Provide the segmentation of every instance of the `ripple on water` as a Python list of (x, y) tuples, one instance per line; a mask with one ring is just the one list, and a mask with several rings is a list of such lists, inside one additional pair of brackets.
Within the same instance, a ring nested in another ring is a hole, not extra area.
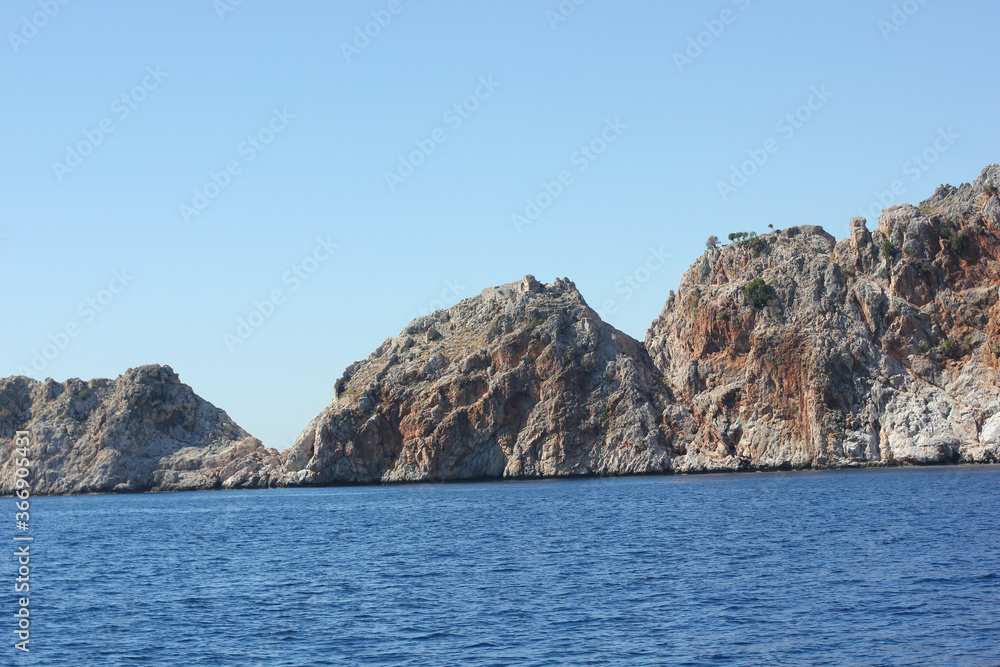
[[(517, 665), (996, 665), (1000, 649), (1000, 528), (1000, 467), (948, 468), (534, 482), (42, 498), (33, 505), (38, 555), (32, 574), (32, 653), (16, 665), (422, 665), (435, 664)], [(4, 577), (12, 575), (11, 559), (2, 559)]]

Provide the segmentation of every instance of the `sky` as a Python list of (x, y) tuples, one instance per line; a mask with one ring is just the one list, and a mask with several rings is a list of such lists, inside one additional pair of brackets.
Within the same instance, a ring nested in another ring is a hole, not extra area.
[(159, 1), (5, 0), (0, 6), (1, 156), (0, 167), (1, 376), (113, 378), (134, 366), (162, 363), (268, 446), (284, 449), (330, 400), (336, 378), (416, 317), (531, 273), (544, 283), (568, 276), (606, 321), (640, 340), (710, 236), (815, 223), (842, 239), (852, 216), (865, 215), (873, 227), (881, 207), (926, 199), (940, 183), (967, 183), (1000, 157), (1000, 94), (995, 39), (1000, 3), (938, 0), (812, 2), (737, 0), (686, 3), (630, 0), (446, 1), (165, 0)]

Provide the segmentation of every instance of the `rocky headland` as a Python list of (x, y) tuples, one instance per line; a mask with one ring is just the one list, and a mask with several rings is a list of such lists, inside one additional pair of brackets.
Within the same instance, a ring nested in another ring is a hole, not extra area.
[(237, 425), (223, 411), (200, 398), (167, 366), (147, 366), (131, 369), (117, 379), (69, 380), (63, 383), (18, 377), (0, 379), (0, 440), (3, 444), (0, 472), (0, 494), (12, 494), (15, 476), (15, 431), (30, 431), (33, 445), (29, 459), (31, 491), (35, 495), (266, 487), (276, 483), (283, 459), (277, 450), (267, 448)]
[(0, 493), (10, 493), (14, 477), (12, 458), (15, 430), (31, 430), (35, 443), (33, 493), (80, 493), (571, 476), (1000, 462), (1000, 166), (993, 164), (972, 183), (942, 187), (917, 206), (904, 204), (885, 209), (873, 231), (862, 218), (852, 219), (850, 237), (838, 241), (819, 227), (804, 225), (758, 235), (739, 233), (734, 242), (709, 249), (689, 268), (641, 343), (602, 321), (568, 278), (543, 285), (530, 275), (414, 321), (334, 382), (334, 399), (285, 452), (268, 449), (182, 383), (168, 367), (145, 366), (113, 380), (41, 382), (22, 377), (0, 379)]

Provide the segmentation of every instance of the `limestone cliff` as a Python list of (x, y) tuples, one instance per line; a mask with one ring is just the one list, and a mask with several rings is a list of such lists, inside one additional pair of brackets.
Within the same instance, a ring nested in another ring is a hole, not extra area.
[(335, 386), (335, 401), (307, 427), (287, 454), (285, 483), (296, 484), (642, 473), (670, 471), (675, 436), (661, 416), (672, 400), (641, 344), (601, 321), (568, 279), (544, 286), (528, 275), (522, 281), (488, 289), (480, 295), (412, 322), (398, 337), (387, 339), (368, 359), (351, 365)]
[(278, 451), (266, 448), (237, 425), (224, 412), (199, 397), (167, 366), (144, 366), (130, 370), (115, 379), (97, 379), (86, 382), (74, 378), (62, 384), (51, 380), (41, 382), (23, 377), (0, 379), (0, 494), (11, 494), (14, 480), (14, 458), (12, 454), (17, 429), (32, 432), (30, 464), (32, 494), (41, 494), (191, 490), (195, 489), (264, 487), (274, 483), (272, 476), (280, 465)]
[(0, 493), (11, 493), (14, 477), (12, 455), (15, 430), (31, 430), (35, 442), (33, 494), (260, 487), (356, 483), (1000, 461), (1000, 165), (989, 165), (971, 185), (943, 186), (918, 206), (900, 205), (884, 210), (873, 232), (862, 218), (852, 219), (850, 236), (838, 242), (821, 228), (805, 225), (751, 237), (706, 252), (689, 269), (641, 344), (601, 320), (568, 279), (542, 285), (530, 275), (416, 320), (362, 361), (352, 364), (334, 385), (334, 400), (284, 453), (264, 447), (218, 409), (196, 396), (168, 367), (144, 366), (113, 380), (39, 382), (22, 377), (0, 379)]
[(943, 186), (917, 207), (902, 204), (883, 211), (875, 232), (868, 232), (864, 218), (852, 219), (850, 237), (839, 242), (818, 227), (794, 227), (708, 251), (689, 269), (646, 336), (647, 350), (693, 413), (688, 451), (675, 465), (680, 470), (720, 465), (734, 469), (882, 464), (997, 461), (1000, 444), (1000, 386), (998, 382), (1000, 254), (1000, 165), (989, 165), (972, 185)]

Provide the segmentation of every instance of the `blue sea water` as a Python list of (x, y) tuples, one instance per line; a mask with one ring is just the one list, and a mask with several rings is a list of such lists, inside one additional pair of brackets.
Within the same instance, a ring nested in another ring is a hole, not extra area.
[[(75, 666), (308, 665), (999, 665), (1000, 657), (1000, 467), (943, 467), (936, 468), (784, 473), (41, 498), (32, 501), (31, 654), (14, 651), (13, 617), (7, 613), (1, 664)], [(6, 610), (14, 609), (12, 548), (1, 562)], [(0, 499), (13, 520), (12, 498)]]

